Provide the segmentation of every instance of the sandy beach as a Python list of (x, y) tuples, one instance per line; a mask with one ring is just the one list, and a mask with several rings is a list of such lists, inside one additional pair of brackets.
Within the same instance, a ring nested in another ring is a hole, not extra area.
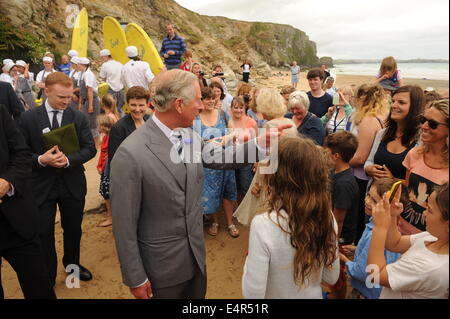
[[(104, 219), (103, 213), (88, 212), (98, 208), (102, 204), (102, 199), (98, 192), (99, 178), (96, 168), (98, 153), (97, 156), (85, 165), (88, 184), (88, 194), (86, 200), (86, 212), (83, 224), (83, 235), (81, 245), (81, 264), (92, 271), (94, 278), (91, 282), (81, 282), (81, 287), (70, 289), (65, 286), (65, 274), (61, 264), (62, 252), (62, 231), (59, 223), (56, 224), (56, 243), (59, 261), (57, 282), (55, 287), (58, 298), (77, 299), (114, 299), (133, 298), (127, 287), (122, 284), (120, 269), (111, 228), (101, 228), (96, 226)], [(217, 237), (212, 237), (205, 232), (205, 240), (207, 255), (207, 269), (208, 277), (207, 298), (242, 298), (241, 289), (241, 282), (242, 272), (248, 245), (248, 227), (238, 226), (242, 235), (236, 239), (231, 238), (226, 232), (224, 219), (222, 218), (220, 231)], [(2, 265), (2, 281), (6, 299), (23, 298), (16, 276), (8, 263), (4, 261)], [(290, 84), (290, 74), (286, 71), (274, 71), (273, 76), (267, 79), (259, 79), (255, 81), (258, 87), (272, 87), (276, 88)], [(441, 93), (448, 88), (448, 81), (434, 80), (405, 79), (405, 84), (415, 84), (425, 88), (431, 86)], [(337, 87), (345, 85), (369, 83), (373, 81), (372, 76), (337, 75)], [(298, 89), (308, 90), (306, 74), (302, 72)]]

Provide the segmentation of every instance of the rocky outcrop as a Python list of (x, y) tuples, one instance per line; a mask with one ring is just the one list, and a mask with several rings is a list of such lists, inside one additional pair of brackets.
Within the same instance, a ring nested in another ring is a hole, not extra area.
[(69, 50), (72, 30), (67, 26), (75, 20), (70, 5), (77, 5), (80, 9), (85, 6), (89, 15), (89, 28), (90, 38), (88, 56), (96, 58), (103, 45), (102, 32), (102, 21), (105, 16), (111, 16), (122, 22), (136, 22), (144, 28), (158, 48), (165, 34), (165, 24), (171, 22), (175, 24), (179, 34), (185, 38), (189, 48), (194, 52), (194, 58), (202, 63), (207, 68), (212, 67), (214, 63), (221, 63), (238, 74), (243, 60), (248, 59), (253, 62), (255, 72), (264, 77), (270, 70), (270, 66), (281, 66), (295, 59), (302, 65), (313, 65), (318, 63), (316, 44), (310, 40), (304, 32), (287, 25), (255, 22), (244, 22), (221, 17), (203, 16), (182, 7), (172, 0), (104, 0), (100, 1), (84, 0), (0, 0), (2, 13), (13, 26), (23, 29), (34, 34), (52, 51), (60, 55)]

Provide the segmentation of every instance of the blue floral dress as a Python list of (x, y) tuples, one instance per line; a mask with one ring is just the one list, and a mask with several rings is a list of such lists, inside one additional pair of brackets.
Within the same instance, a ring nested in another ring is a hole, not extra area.
[[(204, 168), (204, 183), (201, 204), (204, 214), (211, 214), (216, 213), (219, 211), (223, 199), (233, 200), (237, 200), (237, 192), (235, 176), (235, 170), (217, 170)], [(221, 112), (218, 112), (218, 119), (215, 125), (210, 127), (206, 126), (201, 122), (201, 132), (198, 132), (199, 125), (195, 128), (204, 141), (226, 135), (226, 125)], [(223, 113), (227, 119), (227, 123), (229, 119), (228, 114)], [(208, 130), (209, 128), (214, 129), (214, 132)], [(196, 120), (201, 121), (199, 115)], [(219, 131), (221, 135), (218, 137)]]

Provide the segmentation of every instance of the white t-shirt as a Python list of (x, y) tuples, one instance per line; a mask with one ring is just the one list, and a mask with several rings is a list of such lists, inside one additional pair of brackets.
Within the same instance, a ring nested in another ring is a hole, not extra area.
[(0, 75), (0, 81), (2, 82), (6, 82), (11, 84), (12, 85), (13, 85), (13, 81), (11, 76), (9, 74), (3, 73), (1, 74)]
[(449, 295), (449, 255), (443, 255), (437, 254), (429, 250), (425, 245), (426, 242), (433, 242), (438, 240), (427, 232), (425, 232), (410, 236), (411, 246), (396, 262), (386, 266), (390, 288), (383, 287), (380, 297), (380, 299), (448, 299)]
[(90, 87), (93, 88), (94, 92), (97, 93), (98, 93), (98, 84), (95, 76), (91, 70), (89, 69), (87, 69), (84, 73), (82, 78), (85, 82), (86, 87)]
[(250, 72), (250, 65), (248, 64), (244, 64), (243, 67), (243, 72), (246, 73)]
[(222, 101), (222, 109), (224, 112), (229, 114), (231, 107), (231, 105), (233, 98), (230, 94), (226, 93), (225, 96), (225, 97)]
[(113, 60), (109, 60), (102, 65), (99, 75), (101, 79), (102, 78), (105, 79), (107, 83), (112, 90), (116, 92), (121, 91), (124, 87), (123, 83), (122, 82), (122, 72), (123, 66), (120, 62)]
[[(318, 275), (309, 277), (308, 284), (303, 287), (296, 285), (294, 281), (294, 268), (293, 263), (296, 251), (292, 246), (290, 242), (290, 235), (286, 233), (278, 226), (276, 213), (271, 211), (270, 215), (266, 213), (256, 215), (253, 219), (251, 223), (249, 242), (249, 250), (244, 267), (242, 282), (243, 297), (247, 299), (323, 299), (322, 295), (321, 280), (334, 285), (339, 276), (339, 258), (337, 253), (331, 269), (322, 267)], [(287, 215), (283, 209), (281, 213), (286, 219), (280, 218), (280, 223), (283, 229), (288, 229), (287, 222)], [(337, 232), (337, 224), (334, 220), (335, 231)]]
[(154, 77), (149, 65), (147, 62), (131, 60), (125, 64), (122, 70), (122, 81), (124, 85), (128, 88), (135, 86), (140, 86), (148, 89), (150, 84)]
[(41, 82), (45, 83), (45, 80), (48, 75), (57, 71), (53, 69), (50, 71), (45, 71), (45, 69), (41, 71), (37, 74), (36, 81), (37, 82)]
[(69, 77), (74, 79), (78, 81), (81, 74), (82, 73), (76, 70), (71, 70), (70, 75), (69, 73)]

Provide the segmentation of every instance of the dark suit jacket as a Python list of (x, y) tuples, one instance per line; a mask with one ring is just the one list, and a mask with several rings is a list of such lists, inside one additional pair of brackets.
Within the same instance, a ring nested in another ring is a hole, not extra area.
[(74, 123), (77, 133), (80, 146), (80, 151), (74, 154), (66, 155), (69, 161), (69, 167), (58, 169), (48, 166), (43, 168), (38, 162), (38, 157), (46, 152), (47, 148), (42, 137), (43, 129), (51, 127), (45, 106), (42, 106), (25, 112), (21, 117), (21, 121), (20, 125), (27, 144), (30, 146), (32, 154), (32, 172), (31, 176), (32, 184), (32, 188), (39, 207), (46, 199), (57, 177), (62, 176), (66, 186), (74, 198), (78, 200), (83, 200), (87, 192), (86, 181), (83, 164), (91, 159), (95, 156), (97, 151), (95, 145), (86, 116), (80, 112), (71, 108), (67, 108), (63, 114), (61, 126)]
[(9, 83), (3, 82), (0, 81), (0, 104), (5, 106), (8, 111), (13, 117), (13, 118), (17, 120), (20, 117), (21, 113), (25, 112), (24, 106), (23, 105), (18, 98), (12, 87)]
[(14, 187), (14, 195), (10, 197), (6, 194), (2, 199), (2, 203), (0, 203), (0, 213), (23, 239), (31, 239), (36, 234), (37, 226), (37, 208), (26, 180), (29, 176), (31, 172), (31, 154), (29, 148), (25, 142), (24, 138), (5, 107), (0, 106), (0, 178), (7, 180)]
[[(130, 114), (128, 114), (122, 118), (111, 128), (108, 143), (108, 157), (110, 164), (115, 153), (123, 141), (132, 133), (136, 130), (135, 124)], [(144, 121), (147, 121), (150, 116), (146, 114), (144, 117)]]

